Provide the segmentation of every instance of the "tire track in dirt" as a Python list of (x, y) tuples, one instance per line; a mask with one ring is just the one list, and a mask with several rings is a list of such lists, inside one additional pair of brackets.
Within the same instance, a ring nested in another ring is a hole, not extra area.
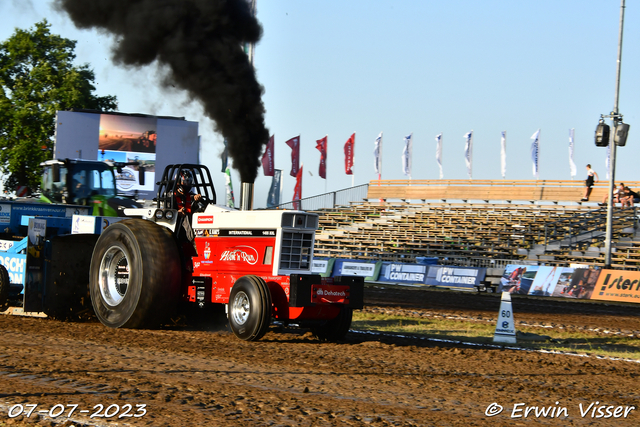
[[(518, 402), (533, 406), (549, 406), (557, 402), (571, 409), (569, 419), (526, 419), (514, 420), (526, 424), (610, 426), (613, 420), (584, 418), (579, 415), (577, 405), (599, 401), (609, 405), (628, 405), (640, 402), (637, 386), (640, 370), (639, 364), (508, 350), (501, 348), (477, 349), (455, 344), (448, 345), (394, 336), (371, 337), (350, 333), (345, 342), (337, 344), (321, 343), (302, 331), (273, 329), (259, 342), (243, 342), (224, 331), (192, 330), (178, 327), (162, 330), (137, 330), (109, 329), (97, 323), (66, 323), (53, 320), (0, 316), (0, 401), (5, 407), (18, 403), (37, 403), (44, 407), (73, 402), (90, 409), (97, 404), (147, 404), (148, 414), (141, 418), (118, 421), (118, 425), (182, 426), (187, 425), (246, 426), (308, 426), (369, 425), (376, 426), (449, 425), (454, 426), (513, 425), (515, 421), (507, 415), (509, 407)], [(414, 299), (413, 305), (399, 299), (380, 305), (386, 309), (430, 310), (435, 312), (488, 317), (493, 309), (484, 305), (442, 307), (452, 295), (446, 295), (436, 309), (430, 302), (439, 297), (428, 294), (409, 294)], [(565, 325), (579, 325), (584, 316), (546, 313)], [(488, 419), (483, 412), (494, 402), (504, 405), (505, 413)], [(640, 414), (634, 411), (628, 419), (615, 420), (616, 425), (640, 425)], [(638, 321), (629, 312), (620, 317), (612, 316), (625, 322)], [(0, 426), (9, 421), (4, 412), (0, 418)], [(51, 421), (43, 420), (34, 425), (51, 425)], [(116, 425), (115, 420), (103, 420), (109, 425)]]

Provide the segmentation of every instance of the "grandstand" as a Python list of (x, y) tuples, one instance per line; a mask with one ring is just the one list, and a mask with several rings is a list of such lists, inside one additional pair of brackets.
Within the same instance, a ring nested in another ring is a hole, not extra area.
[[(604, 266), (604, 244), (606, 209), (598, 206), (607, 191), (607, 183), (596, 183), (590, 202), (579, 202), (584, 190), (583, 181), (533, 181), (415, 180), (411, 181), (372, 181), (367, 187), (365, 196), (362, 188), (357, 189), (361, 197), (351, 197), (349, 202), (313, 208), (313, 200), (302, 200), (302, 209), (316, 211), (320, 217), (320, 226), (316, 239), (315, 256), (383, 261), (415, 261), (417, 257), (437, 257), (438, 263), (484, 267), (502, 267), (513, 262), (565, 266), (575, 263)], [(635, 207), (622, 209), (618, 205), (613, 212), (612, 267), (636, 271), (640, 266), (640, 235), (636, 237), (637, 219)], [(624, 183), (632, 188), (640, 188), (640, 182)], [(344, 199), (344, 195), (334, 196), (333, 200)]]

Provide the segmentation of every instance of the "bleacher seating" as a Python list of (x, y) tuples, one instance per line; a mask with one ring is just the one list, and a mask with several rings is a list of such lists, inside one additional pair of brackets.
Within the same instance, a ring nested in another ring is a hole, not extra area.
[[(580, 180), (381, 180), (370, 182), (367, 196), (369, 200), (445, 200), (516, 201), (528, 201), (533, 203), (537, 201), (564, 202), (580, 202), (584, 194), (584, 181)], [(590, 202), (601, 202), (608, 191), (609, 181), (600, 181), (594, 184), (590, 197)], [(640, 181), (628, 181), (623, 183), (633, 190), (640, 189)]]
[[(602, 250), (602, 236), (595, 235), (572, 246), (551, 242), (545, 232), (545, 224), (558, 223), (562, 220), (591, 212), (598, 207), (578, 203), (545, 205), (538, 204), (492, 203), (398, 202), (371, 202), (367, 201), (325, 211), (318, 211), (320, 218), (320, 230), (316, 237), (315, 256), (371, 260), (412, 261), (417, 257), (438, 257), (441, 264), (453, 263), (461, 265), (500, 266), (519, 261), (540, 262), (551, 265), (568, 265), (572, 263), (586, 263), (592, 265), (604, 265), (604, 254)], [(634, 240), (634, 227), (614, 227), (615, 250), (612, 259), (613, 267), (635, 269), (640, 266), (640, 239)], [(624, 248), (619, 245), (627, 238)]]

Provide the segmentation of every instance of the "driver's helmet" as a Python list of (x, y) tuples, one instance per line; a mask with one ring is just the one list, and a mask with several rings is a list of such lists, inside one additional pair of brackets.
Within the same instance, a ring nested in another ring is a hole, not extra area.
[(188, 193), (191, 189), (193, 185), (193, 177), (192, 173), (188, 170), (181, 170), (179, 178), (178, 183), (185, 193)]

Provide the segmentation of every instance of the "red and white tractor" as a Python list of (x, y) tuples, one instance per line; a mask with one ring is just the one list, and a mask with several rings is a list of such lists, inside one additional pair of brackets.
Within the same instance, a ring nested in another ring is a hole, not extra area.
[[(342, 339), (350, 328), (353, 309), (363, 308), (363, 278), (349, 276), (326, 278), (311, 273), (315, 234), (318, 224), (318, 215), (295, 210), (237, 210), (215, 205), (216, 197), (210, 174), (205, 166), (191, 164), (167, 166), (160, 181), (155, 207), (125, 209), (125, 215), (130, 218), (111, 225), (102, 232), (94, 247), (90, 268), (90, 292), (92, 305), (99, 320), (109, 327), (143, 328), (156, 326), (183, 305), (190, 311), (201, 310), (213, 304), (226, 304), (229, 326), (237, 337), (244, 340), (258, 340), (266, 333), (273, 319), (284, 324), (294, 324), (311, 329), (318, 338), (333, 341)], [(202, 195), (198, 202), (193, 202), (191, 214), (179, 214), (176, 193), (183, 170), (193, 176), (192, 193)]]

